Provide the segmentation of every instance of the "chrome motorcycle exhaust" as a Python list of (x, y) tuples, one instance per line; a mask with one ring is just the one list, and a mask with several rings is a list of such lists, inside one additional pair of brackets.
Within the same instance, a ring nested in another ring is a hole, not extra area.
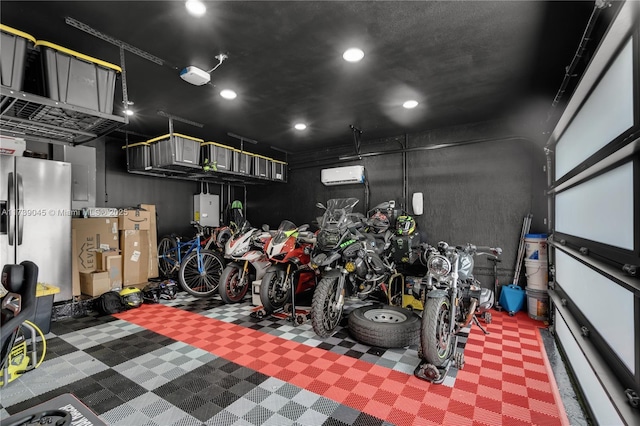
[(469, 325), (473, 318), (478, 303), (478, 299), (474, 298), (470, 298), (470, 304), (468, 312), (466, 317), (464, 321), (457, 324), (461, 328), (465, 327), (465, 326)]

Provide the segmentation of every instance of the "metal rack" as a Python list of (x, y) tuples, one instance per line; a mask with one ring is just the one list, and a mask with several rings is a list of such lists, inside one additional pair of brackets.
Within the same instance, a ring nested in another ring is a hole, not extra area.
[(184, 172), (183, 170), (167, 168), (151, 168), (147, 170), (136, 170), (128, 169), (128, 173), (143, 175), (166, 178), (204, 182), (212, 183), (233, 184), (247, 185), (256, 184), (279, 183), (286, 183), (286, 181), (272, 179), (250, 175), (243, 173), (228, 171), (219, 171), (207, 173), (200, 170), (197, 172)]
[(51, 143), (64, 143), (75, 145), (88, 142), (128, 124), (127, 116), (118, 116), (68, 104), (25, 92), (17, 91), (4, 86), (0, 86), (0, 131), (4, 134), (40, 142)]

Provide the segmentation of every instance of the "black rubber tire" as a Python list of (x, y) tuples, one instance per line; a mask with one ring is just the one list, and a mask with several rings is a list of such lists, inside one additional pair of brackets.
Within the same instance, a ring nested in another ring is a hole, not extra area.
[(172, 278), (178, 271), (180, 266), (178, 260), (177, 242), (175, 237), (165, 236), (160, 241), (158, 244), (158, 267), (160, 276), (164, 278)]
[(338, 277), (326, 277), (321, 279), (314, 291), (310, 315), (313, 329), (318, 336), (325, 338), (332, 335), (340, 322), (342, 315), (343, 307), (336, 311), (332, 306), (332, 301), (334, 300), (338, 285)]
[(449, 327), (450, 303), (449, 299), (445, 296), (436, 298), (428, 298), (423, 312), (420, 336), (420, 344), (422, 351), (423, 358), (428, 362), (438, 367), (444, 367), (455, 350), (454, 346), (456, 341), (455, 336), (447, 331)]
[(290, 289), (283, 293), (280, 289), (282, 288), (286, 275), (285, 271), (280, 268), (272, 269), (266, 272), (261, 281), (260, 290), (260, 297), (262, 305), (267, 314), (269, 314), (283, 308), (286, 303), (288, 303), (291, 297), (290, 293)]
[(243, 271), (242, 266), (235, 262), (231, 262), (223, 270), (220, 279), (220, 284), (218, 288), (222, 301), (228, 304), (237, 303), (241, 302), (245, 296), (250, 285), (251, 280), (249, 272), (243, 278), (244, 282), (240, 283), (240, 277)]
[(198, 270), (198, 252), (194, 251), (185, 257), (182, 261), (178, 276), (179, 282), (185, 291), (192, 295), (199, 297), (211, 296), (217, 292), (220, 281), (220, 277), (224, 266), (223, 258), (216, 252), (205, 250), (200, 250), (200, 255), (204, 269), (201, 274)]
[(348, 323), (351, 335), (359, 342), (372, 346), (383, 348), (400, 348), (418, 344), (420, 340), (421, 317), (414, 312), (408, 309), (386, 305), (371, 305), (354, 309), (349, 315)]

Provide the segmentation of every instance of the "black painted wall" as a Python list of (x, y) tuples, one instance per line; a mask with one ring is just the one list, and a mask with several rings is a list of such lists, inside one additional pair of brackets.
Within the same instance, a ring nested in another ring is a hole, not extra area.
[[(365, 186), (358, 184), (328, 187), (320, 183), (320, 172), (322, 168), (359, 164), (364, 165), (369, 185), (369, 207), (387, 200), (395, 200), (398, 205), (403, 205), (403, 155), (399, 151), (402, 142), (407, 147), (406, 159), (408, 199), (405, 208), (412, 214), (411, 195), (415, 192), (424, 192), (424, 214), (416, 218), (418, 226), (431, 245), (443, 240), (453, 244), (469, 243), (502, 247), (503, 251), (499, 280), (501, 284), (512, 283), (523, 219), (529, 213), (534, 214), (530, 233), (545, 231), (547, 206), (544, 191), (546, 186), (545, 157), (539, 142), (512, 135), (506, 126), (491, 124), (439, 130), (417, 135), (402, 136), (372, 143), (363, 142), (361, 153), (395, 151), (386, 155), (363, 156), (362, 160), (342, 162), (337, 159), (342, 155), (353, 155), (355, 151), (353, 147), (342, 152), (312, 153), (292, 159), (288, 183), (248, 187), (247, 213), (274, 227), (283, 219), (288, 219), (297, 224), (311, 223), (321, 211), (314, 205), (327, 199), (351, 196), (360, 198), (360, 213), (365, 211)], [(485, 286), (493, 283), (491, 264), (481, 257), (476, 262), (476, 275)], [(458, 142), (457, 146), (423, 150), (424, 147)]]

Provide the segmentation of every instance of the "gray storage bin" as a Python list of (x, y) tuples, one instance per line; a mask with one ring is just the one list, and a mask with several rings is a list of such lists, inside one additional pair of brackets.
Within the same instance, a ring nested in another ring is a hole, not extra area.
[(129, 170), (148, 170), (152, 168), (151, 159), (151, 148), (149, 142), (139, 142), (127, 146), (123, 146), (122, 149), (128, 149), (127, 154), (128, 156)]
[(230, 147), (214, 142), (203, 142), (201, 150), (201, 165), (204, 166), (206, 161), (210, 164), (214, 164), (217, 171), (232, 171), (232, 160), (234, 148)]
[(13, 90), (22, 91), (25, 73), (25, 62), (28, 43), (36, 44), (35, 38), (28, 34), (5, 25), (0, 24), (0, 81), (1, 85), (11, 88)]
[(38, 40), (35, 45), (41, 47), (44, 68), (46, 95), (53, 100), (63, 102), (108, 114), (113, 114), (114, 93), (117, 74), (122, 69), (118, 66), (45, 41)]
[(286, 181), (286, 177), (287, 163), (278, 160), (272, 159), (271, 164), (272, 171), (271, 174), (271, 179), (278, 181)]
[(153, 168), (157, 168), (184, 171), (194, 171), (194, 169), (201, 169), (200, 162), (200, 156), (201, 144), (204, 140), (176, 133), (161, 136), (147, 141), (151, 148), (151, 164)]
[(246, 174), (251, 174), (251, 166), (252, 158), (250, 154), (244, 151), (241, 151), (234, 148), (233, 153), (233, 161), (232, 163), (233, 167), (233, 171), (236, 172)]
[(270, 166), (271, 159), (257, 154), (250, 154), (252, 158), (252, 171), (254, 176), (264, 178), (270, 178), (271, 174), (271, 164)]

